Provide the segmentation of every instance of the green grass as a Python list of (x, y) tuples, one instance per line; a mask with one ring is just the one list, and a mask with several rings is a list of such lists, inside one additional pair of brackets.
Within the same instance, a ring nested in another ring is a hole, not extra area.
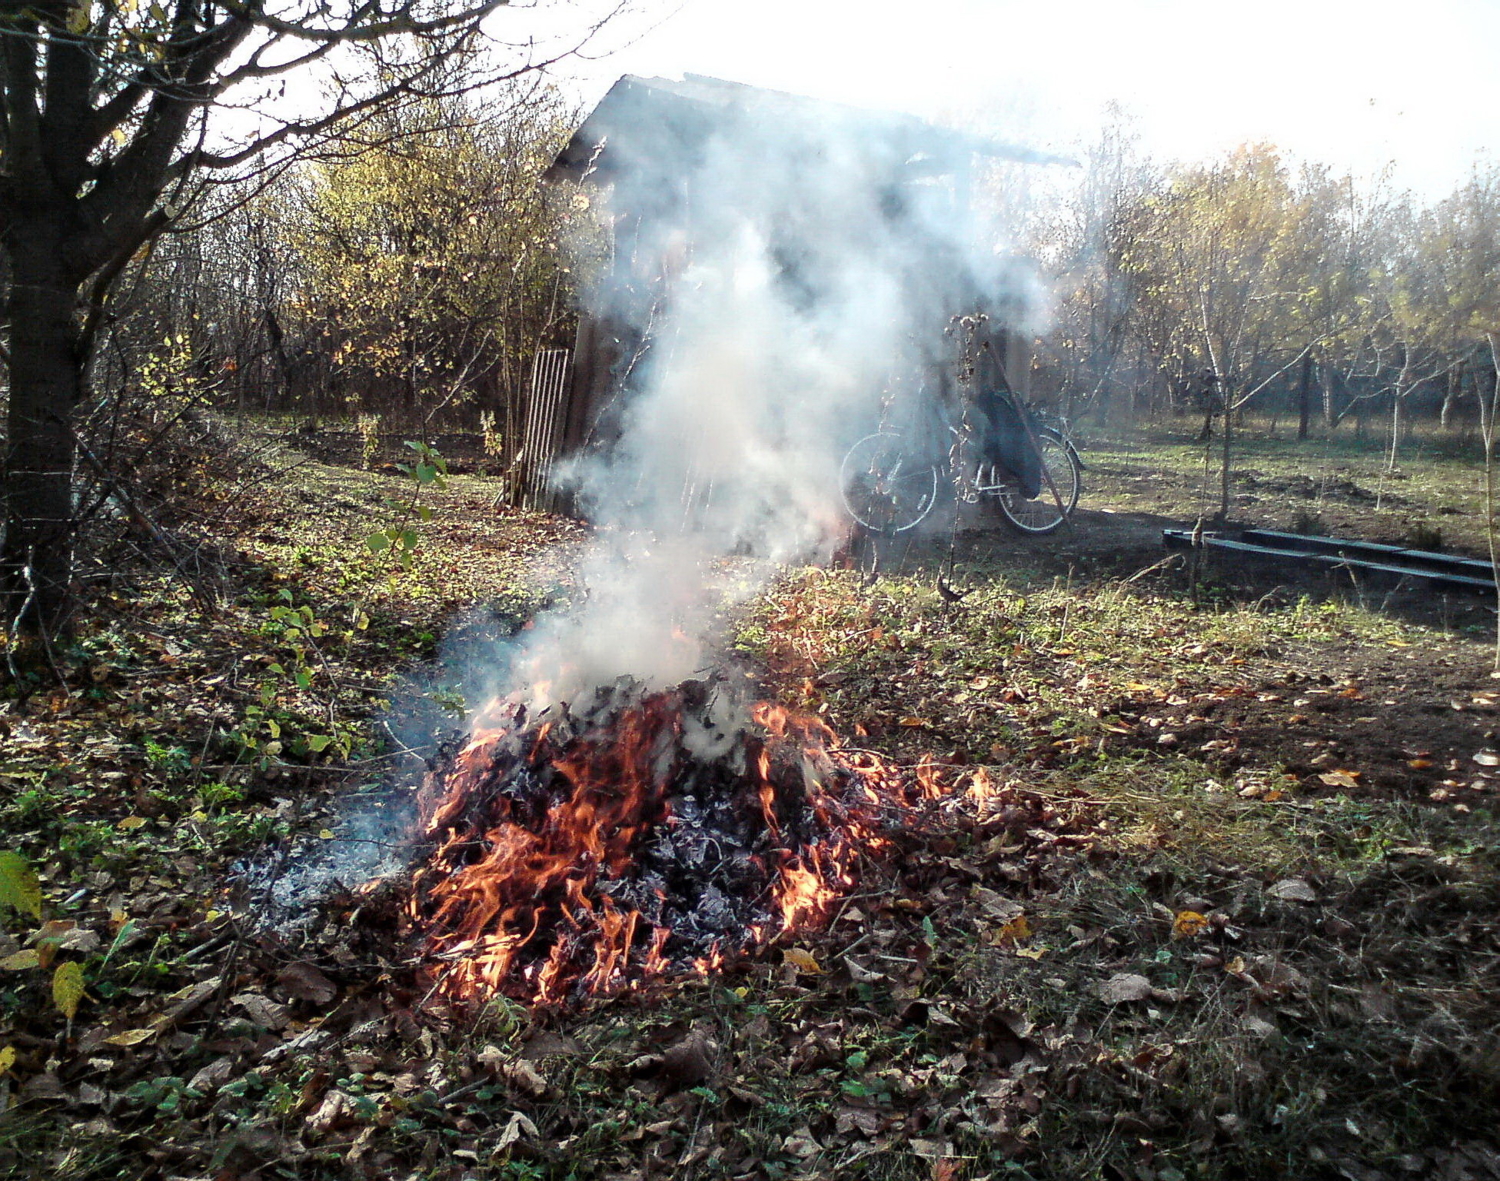
[[(1330, 532), (1486, 554), (1482, 501), (1483, 464), (1478, 440), (1466, 432), (1444, 432), (1425, 423), (1411, 432), (1399, 450), (1396, 472), (1387, 471), (1388, 455), (1379, 437), (1357, 440), (1350, 425), (1300, 442), (1284, 428), (1272, 437), (1264, 420), (1252, 420), (1237, 432), (1232, 447), (1231, 520), (1305, 532)], [(1089, 466), (1085, 506), (1102, 501), (1119, 509), (1189, 517), (1217, 512), (1220, 495), (1220, 442), (1197, 443), (1187, 423), (1134, 432), (1085, 434), (1084, 456)]]
[[(1348, 603), (1279, 596), (1189, 595), (1178, 585), (1052, 575), (1035, 555), (997, 546), (962, 566), (967, 598), (950, 605), (922, 573), (865, 583), (855, 572), (794, 571), (739, 613), (734, 643), (776, 697), (822, 715), (848, 741), (908, 765), (936, 757), (942, 782), (959, 791), (982, 769), (999, 790), (993, 805), (941, 812), (896, 834), (894, 855), (864, 865), (859, 892), (828, 929), (783, 945), (711, 979), (690, 978), (574, 1013), (528, 1013), (504, 1001), (470, 1014), (427, 1012), (338, 912), (287, 946), (236, 940), (219, 900), (232, 859), (289, 838), (316, 842), (336, 793), (380, 778), (373, 721), (397, 674), (421, 667), (454, 611), (497, 599), (504, 623), (567, 591), (569, 531), (521, 514), (492, 514), (493, 484), (460, 477), (439, 495), (410, 572), (379, 562), (359, 544), (399, 481), (305, 464), (286, 476), (289, 494), (240, 536), (234, 595), (208, 620), (167, 575), (142, 576), (114, 593), (81, 638), (68, 694), (38, 690), (3, 715), (14, 736), (0, 759), (0, 818), (42, 869), (51, 914), (109, 931), (115, 905), (137, 925), (118, 950), (84, 955), (91, 993), (70, 1034), (38, 973), (0, 979), (0, 1004), (23, 1057), (3, 1083), (13, 1093), (60, 1054), (69, 1100), (28, 1100), (0, 1118), (0, 1175), (77, 1181), (142, 1175), (600, 1179), (620, 1177), (1218, 1179), (1442, 1174), (1488, 1136), (1500, 1089), (1494, 1001), (1500, 891), (1493, 797), (1473, 794), (1463, 806), (1362, 791), (1309, 795), (1273, 761), (1254, 758), (1227, 772), (1209, 751), (1147, 742), (1130, 716), (1146, 704), (1256, 686), (1289, 667), (1312, 676), (1343, 654), (1446, 643), (1436, 630)], [(1190, 487), (1193, 447), (1097, 449), (1089, 503), (1143, 504)], [(321, 962), (344, 989), (334, 1010), (297, 1007), (292, 1026), (268, 1031), (232, 995), (280, 996), (277, 975), (294, 956)], [(127, 1050), (79, 1036), (143, 1027), (170, 1006), (169, 996), (218, 972), (232, 980), (221, 1005), (200, 1008), (169, 1035)], [(1395, 485), (1428, 515), (1459, 494), (1472, 469), (1423, 453)], [(1243, 466), (1284, 479), (1310, 454), (1285, 440), (1250, 441)], [(1358, 488), (1378, 476), (1379, 457), (1326, 449)], [(1152, 994), (1113, 1003), (1100, 987), (1122, 973), (1146, 978)], [(226, 1086), (194, 1090), (193, 1077), (225, 1056), (235, 1068)], [(310, 642), (278, 607), (308, 608), (327, 629)], [(323, 1029), (320, 1045), (272, 1059), (263, 1048)], [(1274, 893), (1289, 878), (1306, 883), (1312, 903)], [(1209, 916), (1205, 931), (1176, 930), (1184, 910)], [(321, 753), (293, 742), (321, 733), (339, 738)], [(84, 1102), (83, 1081), (111, 1095), (108, 1107)], [(699, 1068), (681, 1062), (684, 1045), (706, 1045)]]

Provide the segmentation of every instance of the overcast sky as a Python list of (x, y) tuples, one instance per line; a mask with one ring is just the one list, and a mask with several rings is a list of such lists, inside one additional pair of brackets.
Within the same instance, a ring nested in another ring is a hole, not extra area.
[[(1398, 184), (1437, 196), (1500, 146), (1500, 0), (1125, 0), (921, 0), (900, 5), (873, 0), (636, 0), (638, 12), (605, 31), (599, 45), (614, 52), (568, 67), (569, 84), (591, 103), (622, 73), (677, 77), (690, 72), (977, 126), (1041, 148), (1072, 148), (1095, 137), (1111, 101), (1128, 110), (1145, 147), (1157, 157), (1202, 159), (1243, 142), (1260, 140), (1367, 176), (1390, 164)], [(557, 10), (572, 23), (607, 0), (578, 0)]]

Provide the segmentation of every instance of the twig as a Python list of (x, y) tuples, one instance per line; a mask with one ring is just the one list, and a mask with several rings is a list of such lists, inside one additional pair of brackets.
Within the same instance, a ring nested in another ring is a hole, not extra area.
[(14, 652), (17, 638), (20, 634), (21, 625), (35, 598), (35, 587), (32, 579), (26, 576), (25, 580), (28, 590), (10, 626), (10, 640), (6, 646), (6, 662), (13, 681), (19, 689), (21, 681), (20, 674), (14, 662)]
[[(27, 587), (27, 594), (12, 630), (12, 644), (7, 646), (7, 655), (8, 661), (15, 636), (19, 635), (19, 625), (27, 607), (35, 602), (37, 590), (33, 566), (34, 547), (28, 550), (27, 557), (21, 568), (22, 577)], [(48, 664), (61, 687), (66, 690), (67, 682), (57, 663), (46, 621), (38, 617), (37, 622), (37, 634)]]
[(162, 548), (177, 571), (188, 585), (205, 610), (212, 611), (218, 606), (214, 595), (206, 589), (178, 556), (174, 542), (167, 533), (154, 523), (79, 436), (70, 424), (64, 423), (72, 437), (79, 452), (94, 470), (106, 490), (106, 494), (118, 497), (135, 525)]
[(1130, 585), (1158, 570), (1173, 564), (1179, 560), (1180, 554), (1171, 554), (1165, 558), (1142, 569), (1122, 581), (1120, 585)]

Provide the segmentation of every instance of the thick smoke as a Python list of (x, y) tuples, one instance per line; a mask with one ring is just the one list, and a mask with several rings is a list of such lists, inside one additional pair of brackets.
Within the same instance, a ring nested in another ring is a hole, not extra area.
[(1037, 310), (1025, 272), (1002, 256), (998, 234), (977, 226), (964, 191), (974, 144), (898, 116), (877, 116), (722, 84), (666, 84), (663, 101), (619, 104), (631, 113), (607, 131), (595, 188), (614, 231), (613, 260), (587, 295), (587, 310), (622, 341), (615, 401), (600, 415), (589, 450), (555, 472), (596, 527), (600, 540), (579, 574), (587, 597), (574, 609), (540, 621), (513, 654), (504, 689), (561, 699), (626, 673), (659, 685), (675, 682), (701, 668), (725, 594), (721, 560), (737, 555), (735, 593), (750, 593), (781, 564), (827, 558), (848, 529), (838, 487), (840, 461), (849, 444), (878, 425), (883, 398), (909, 402), (939, 394), (945, 358), (953, 354), (950, 317), (979, 310), (1024, 325)]
[[(587, 185), (613, 229), (612, 259), (586, 294), (586, 311), (621, 345), (612, 378), (617, 391), (596, 422), (588, 447), (553, 473), (595, 527), (595, 543), (579, 565), (574, 606), (545, 613), (515, 638), (495, 645), (457, 626), (445, 652), (443, 679), (473, 691), (517, 696), (536, 707), (578, 699), (624, 675), (660, 688), (681, 681), (709, 665), (723, 609), (761, 588), (786, 563), (827, 559), (850, 527), (838, 491), (840, 462), (850, 444), (879, 426), (884, 402), (907, 406), (952, 392), (952, 316), (979, 311), (1024, 328), (1038, 315), (1029, 272), (1006, 259), (1004, 236), (972, 217), (963, 184), (975, 145), (903, 118), (874, 116), (714, 83), (704, 103), (626, 103)], [(400, 866), (406, 813), (382, 800), (346, 816), (339, 843), (270, 884), (272, 908), (290, 908), (335, 880), (355, 882)], [(424, 752), (441, 726), (414, 685), (386, 722), (402, 744)]]

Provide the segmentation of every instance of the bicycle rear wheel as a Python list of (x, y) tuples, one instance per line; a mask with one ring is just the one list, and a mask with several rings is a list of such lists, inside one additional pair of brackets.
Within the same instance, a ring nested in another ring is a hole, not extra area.
[(941, 481), (937, 462), (920, 457), (906, 437), (890, 432), (878, 432), (861, 439), (850, 448), (842, 462), (840, 476), (841, 492), (846, 509), (856, 522), (872, 532), (884, 535), (898, 534), (914, 528), (928, 516), (937, 500)]
[(1038, 496), (1029, 500), (1023, 497), (1019, 489), (1011, 484), (994, 491), (996, 505), (1009, 524), (1020, 532), (1028, 534), (1045, 534), (1054, 531), (1071, 515), (1077, 504), (1081, 490), (1081, 464), (1072, 446), (1051, 428), (1039, 428), (1036, 432), (1036, 440), (1040, 449), (1044, 472), (1051, 475), (1051, 485), (1044, 474)]

